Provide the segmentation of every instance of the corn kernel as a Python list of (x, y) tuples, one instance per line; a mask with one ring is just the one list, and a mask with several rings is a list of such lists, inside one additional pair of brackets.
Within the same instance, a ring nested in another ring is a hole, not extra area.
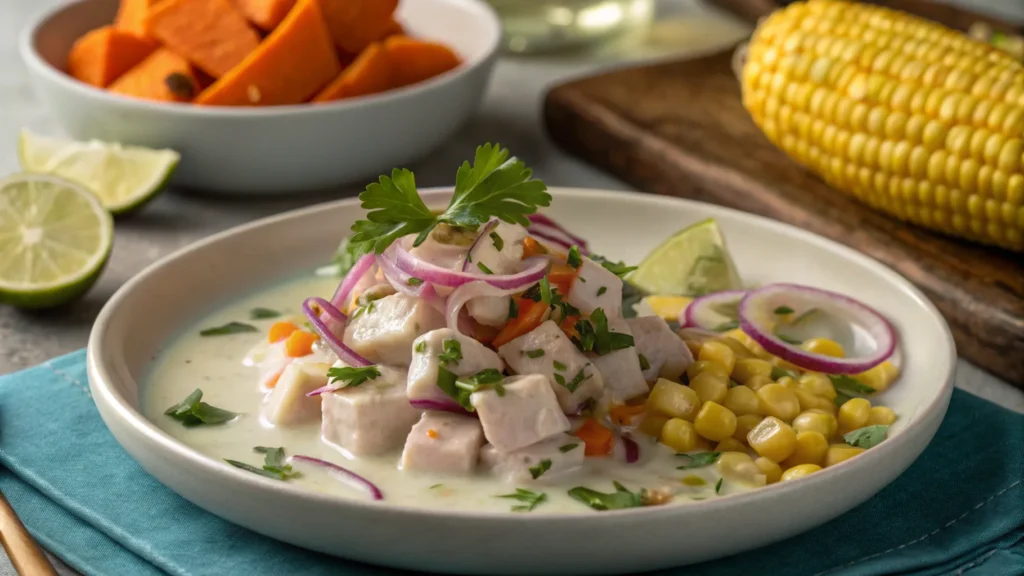
[(855, 447), (845, 444), (832, 444), (826, 451), (824, 462), (824, 467), (829, 467), (854, 457), (865, 451), (864, 448)]
[(728, 389), (724, 402), (724, 406), (738, 416), (748, 414), (761, 414), (760, 400), (755, 392), (746, 386), (735, 386)]
[(737, 427), (736, 416), (730, 410), (713, 401), (709, 401), (704, 403), (694, 422), (694, 426), (698, 433), (705, 438), (715, 441), (720, 441), (732, 436)]
[(730, 377), (720, 365), (707, 361), (694, 361), (687, 367), (686, 372), (689, 379), (692, 380), (699, 374), (703, 372), (713, 372), (721, 375), (722, 378), (727, 379)]
[(797, 433), (796, 438), (796, 447), (793, 453), (784, 461), (783, 466), (787, 468), (803, 464), (820, 464), (822, 461), (829, 446), (826, 436), (817, 431), (805, 431)]
[(699, 411), (701, 402), (695, 391), (688, 387), (665, 379), (659, 379), (653, 388), (646, 402), (648, 410), (675, 418), (682, 418), (693, 421)]
[(698, 438), (696, 430), (691, 422), (678, 418), (672, 418), (666, 422), (661, 432), (660, 441), (674, 450), (678, 453), (683, 453), (692, 451), (698, 448)]
[(772, 484), (777, 482), (781, 479), (782, 473), (782, 469), (776, 462), (764, 457), (759, 457), (754, 460), (755, 464), (765, 476), (767, 484)]
[(675, 322), (679, 321), (680, 315), (692, 300), (692, 298), (680, 296), (662, 295), (652, 295), (643, 299), (655, 314), (670, 322)]
[(836, 393), (835, 389), (830, 379), (824, 374), (816, 372), (808, 372), (800, 376), (797, 387), (815, 395), (824, 397), (829, 400), (834, 400)]
[(815, 410), (804, 411), (793, 420), (792, 426), (798, 433), (811, 431), (818, 432), (826, 438), (830, 438), (835, 434), (838, 425), (835, 417), (830, 414)]
[(769, 360), (772, 365), (779, 368), (793, 372), (798, 373), (802, 372), (801, 368), (781, 358), (776, 356), (772, 356)]
[(764, 419), (754, 428), (750, 431), (747, 437), (748, 443), (759, 455), (770, 459), (776, 462), (781, 462), (791, 455), (796, 448), (796, 434), (790, 426), (776, 417), (770, 416)]
[(737, 416), (737, 428), (733, 437), (742, 442), (746, 442), (748, 433), (763, 420), (763, 416), (751, 414)]
[(862, 427), (867, 424), (870, 414), (871, 406), (869, 401), (863, 398), (852, 398), (843, 404), (838, 411), (838, 419), (839, 428), (842, 433), (848, 432)]
[(768, 384), (772, 384), (774, 383), (770, 376), (755, 375), (751, 377), (743, 384), (750, 389), (756, 391)]
[(790, 376), (783, 376), (776, 381), (776, 383), (790, 390), (796, 390), (798, 385), (798, 381)]
[(687, 347), (692, 357), (698, 357), (702, 345), (699, 341), (695, 340), (684, 339), (684, 343)]
[(710, 341), (704, 343), (701, 348), (698, 359), (699, 360), (711, 362), (720, 366), (727, 374), (731, 374), (733, 368), (736, 360), (736, 355), (733, 349), (723, 342), (717, 341)]
[(684, 477), (680, 480), (683, 484), (688, 486), (695, 487), (703, 486), (707, 485), (707, 481), (700, 477), (692, 474)]
[(736, 481), (755, 486), (762, 486), (766, 484), (766, 476), (754, 462), (750, 456), (744, 452), (734, 451), (728, 451), (721, 454), (716, 462), (716, 468), (723, 477), (732, 481)]
[(885, 361), (872, 368), (855, 376), (859, 381), (877, 391), (884, 391), (899, 375), (899, 369), (889, 361)]
[(739, 452), (746, 453), (747, 447), (744, 443), (738, 440), (734, 437), (730, 437), (719, 442), (713, 450), (717, 452)]
[(767, 354), (761, 345), (755, 341), (741, 329), (737, 328), (725, 333), (724, 336), (731, 338), (739, 342), (756, 357), (762, 358), (767, 357)]
[(814, 464), (801, 464), (787, 469), (782, 475), (781, 480), (782, 482), (793, 480), (807, 476), (818, 471), (823, 470), (821, 466)]
[(696, 393), (699, 398), (701, 403), (710, 402), (723, 402), (726, 396), (728, 388), (728, 378), (723, 378), (719, 373), (705, 372), (698, 375), (690, 381), (690, 388)]
[(797, 396), (801, 412), (815, 409), (831, 413), (835, 410), (834, 402), (826, 398), (812, 394), (799, 388), (792, 391)]
[(790, 421), (800, 413), (800, 406), (799, 401), (795, 393), (781, 384), (775, 383), (766, 385), (757, 390), (756, 393), (761, 402), (762, 411), (768, 416), (772, 416), (786, 422)]
[(656, 438), (660, 437), (663, 428), (669, 417), (661, 414), (648, 412), (650, 413), (645, 414), (638, 427), (639, 430), (643, 433)]
[(754, 358), (738, 359), (731, 374), (732, 378), (741, 384), (746, 384), (749, 379), (757, 375), (769, 377), (773, 368), (770, 363), (762, 359)]
[(825, 338), (814, 338), (804, 342), (801, 346), (806, 351), (817, 354), (833, 357), (841, 358), (845, 357), (845, 352), (842, 346), (838, 343), (832, 340)]
[(891, 408), (884, 406), (875, 406), (870, 409), (868, 421), (868, 425), (892, 425), (896, 420), (896, 414)]

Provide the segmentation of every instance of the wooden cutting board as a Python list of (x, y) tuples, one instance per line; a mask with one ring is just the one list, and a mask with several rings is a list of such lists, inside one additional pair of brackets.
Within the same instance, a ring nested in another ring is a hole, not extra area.
[[(706, 201), (774, 218), (846, 244), (892, 267), (918, 286), (940, 309), (952, 329), (960, 355), (986, 370), (1024, 389), (1024, 256), (949, 238), (906, 224), (870, 209), (829, 186), (776, 149), (757, 128), (741, 105), (739, 87), (730, 67), (732, 50), (697, 60), (663, 63), (614, 71), (557, 86), (548, 93), (544, 107), (545, 123), (551, 138), (564, 149), (646, 191)], [(950, 23), (974, 21), (958, 13)]]

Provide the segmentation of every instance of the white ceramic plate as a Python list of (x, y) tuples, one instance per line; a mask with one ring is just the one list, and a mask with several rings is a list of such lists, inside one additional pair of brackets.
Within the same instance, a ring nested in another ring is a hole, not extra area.
[[(511, 574), (591, 574), (630, 573), (685, 564), (728, 555), (783, 539), (828, 521), (872, 496), (906, 469), (929, 443), (947, 409), (956, 354), (950, 331), (932, 304), (903, 278), (872, 259), (821, 237), (766, 219), (700, 203), (630, 193), (556, 188), (550, 214), (590, 240), (595, 252), (634, 263), (670, 234), (693, 222), (713, 216), (720, 223), (740, 271), (747, 282), (790, 281), (848, 293), (877, 308), (890, 319), (901, 337), (903, 376), (882, 398), (901, 416), (888, 440), (858, 457), (803, 479), (717, 499), (676, 505), (567, 516), (535, 513), (469, 513), (416, 509), (322, 495), (236, 469), (179, 443), (146, 419), (137, 408), (139, 379), (160, 346), (195, 318), (228, 300), (323, 264), (353, 221), (363, 215), (355, 198), (275, 216), (209, 238), (154, 264), (120, 289), (99, 315), (89, 342), (88, 367), (93, 396), (108, 427), (123, 447), (160, 481), (203, 508), (263, 534), (318, 551), (382, 565), (448, 573)], [(426, 193), (427, 204), (446, 202), (443, 191)]]

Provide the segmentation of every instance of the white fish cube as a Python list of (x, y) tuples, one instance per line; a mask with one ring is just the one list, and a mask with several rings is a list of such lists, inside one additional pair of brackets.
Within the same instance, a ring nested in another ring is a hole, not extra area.
[(590, 315), (596, 308), (602, 308), (609, 318), (621, 316), (622, 286), (622, 280), (600, 264), (584, 256), (581, 265), (578, 270), (578, 276), (573, 283), (567, 302), (577, 308), (586, 315)]
[[(519, 225), (501, 222), (484, 238), (479, 239), (471, 252), (470, 272), (478, 271), (478, 264), (484, 264), (493, 274), (512, 274), (522, 267), (523, 243), (527, 235), (526, 229)], [(510, 296), (501, 297), (482, 297), (471, 300), (466, 305), (469, 315), (481, 324), (494, 327), (499, 327), (505, 324), (508, 319)]]
[[(513, 484), (541, 483), (564, 476), (580, 469), (584, 462), (585, 454), (584, 444), (579, 438), (566, 434), (559, 434), (515, 451), (503, 452), (490, 444), (485, 445), (480, 452), (480, 466), (506, 483)], [(549, 466), (543, 465), (544, 461), (549, 461)]]
[(275, 386), (265, 398), (261, 411), (263, 418), (271, 424), (283, 426), (294, 425), (313, 420), (319, 417), (321, 412), (321, 396), (306, 397), (306, 394), (328, 384), (327, 371), (331, 365), (325, 363), (294, 361), (285, 368)]
[(424, 300), (411, 297), (404, 294), (395, 294), (375, 301), (349, 322), (345, 332), (344, 341), (353, 350), (371, 362), (402, 366), (409, 366), (412, 355), (412, 343), (418, 336), (435, 329), (445, 326), (445, 320), (442, 314)]
[[(412, 361), (409, 369), (407, 394), (410, 400), (434, 400), (447, 401), (451, 399), (437, 386), (438, 368), (442, 366), (460, 377), (470, 376), (488, 368), (492, 368), (500, 371), (504, 368), (503, 363), (497, 353), (470, 337), (463, 335), (452, 329), (442, 328), (427, 333), (417, 338), (412, 345), (413, 350)], [(463, 359), (443, 365), (438, 356), (443, 353), (444, 342), (453, 339), (459, 341)]]
[(377, 385), (371, 380), (359, 386), (322, 394), (322, 439), (355, 456), (366, 456), (386, 453), (399, 449), (420, 416), (420, 412), (411, 406), (402, 385)]
[[(595, 355), (590, 359), (600, 373), (607, 393), (613, 401), (621, 402), (649, 392), (649, 387), (643, 374), (636, 347), (615, 350), (602, 356)], [(629, 324), (621, 318), (608, 318), (609, 331), (619, 333), (630, 334)]]
[(564, 413), (576, 414), (582, 405), (592, 399), (600, 397), (604, 388), (603, 381), (600, 374), (587, 357), (582, 354), (554, 321), (548, 320), (530, 332), (512, 340), (499, 348), (498, 353), (510, 368), (518, 374), (538, 374), (547, 376)]
[(692, 354), (681, 338), (674, 334), (664, 319), (656, 316), (645, 316), (626, 320), (633, 332), (635, 345), (638, 353), (643, 355), (649, 366), (644, 372), (645, 379), (649, 382), (656, 381), (660, 376), (676, 381), (693, 361)]
[(402, 456), (401, 469), (408, 471), (433, 472), (455, 474), (468, 474), (475, 471), (484, 437), (480, 422), (473, 417), (436, 411), (427, 411), (409, 433)]
[(486, 389), (472, 393), (470, 400), (479, 416), (487, 440), (499, 450), (510, 451), (521, 448), (570, 429), (570, 423), (560, 407), (548, 378), (538, 374), (507, 378), (502, 384), (505, 393), (501, 396), (496, 389)]

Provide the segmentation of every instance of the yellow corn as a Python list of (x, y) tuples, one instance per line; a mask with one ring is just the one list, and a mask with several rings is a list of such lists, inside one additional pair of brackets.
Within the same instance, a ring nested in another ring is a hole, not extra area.
[(766, 478), (766, 483), (770, 484), (778, 482), (781, 478), (782, 474), (782, 469), (776, 462), (764, 457), (759, 457), (754, 460), (755, 465), (759, 468)]
[(829, 467), (854, 457), (865, 451), (865, 448), (854, 447), (844, 444), (835, 444), (828, 447), (825, 455), (824, 466)]
[(777, 418), (769, 416), (764, 419), (747, 434), (748, 443), (759, 455), (776, 462), (781, 462), (791, 455), (796, 448), (796, 434), (790, 426)]
[(829, 400), (834, 400), (837, 394), (831, 381), (826, 375), (816, 372), (809, 372), (800, 376), (798, 383), (798, 388), (815, 395), (824, 397)]
[(856, 376), (862, 383), (878, 391), (884, 391), (899, 375), (899, 371), (897, 367), (888, 361), (885, 361), (880, 364)]
[(806, 431), (797, 433), (796, 438), (796, 447), (794, 451), (786, 460), (782, 465), (788, 468), (802, 464), (820, 464), (823, 460), (829, 446), (827, 437), (819, 432), (813, 431)]
[(845, 352), (842, 346), (838, 343), (832, 340), (825, 338), (814, 338), (804, 342), (801, 346), (806, 351), (827, 356), (841, 358), (845, 357)]
[(862, 427), (866, 425), (870, 416), (871, 405), (869, 401), (863, 398), (853, 398), (844, 403), (839, 409), (837, 418), (839, 427), (841, 433), (845, 433)]
[(875, 406), (870, 409), (869, 413), (868, 424), (871, 425), (890, 425), (896, 421), (896, 414), (891, 408), (884, 406)]
[(716, 467), (719, 473), (724, 477), (733, 481), (737, 481), (758, 486), (762, 486), (766, 484), (766, 476), (749, 455), (744, 452), (732, 451), (727, 451), (722, 453), (716, 463)]
[(747, 350), (756, 357), (764, 359), (769, 356), (762, 346), (755, 341), (740, 328), (737, 328), (725, 333), (724, 336), (732, 339), (744, 345)]
[(792, 390), (796, 390), (798, 386), (798, 381), (790, 376), (783, 376), (776, 381), (776, 383), (788, 389)]
[(722, 377), (719, 373), (707, 371), (699, 374), (690, 381), (690, 387), (698, 396), (701, 402), (716, 402), (720, 403), (724, 401), (728, 390), (728, 377)]
[(661, 414), (648, 412), (650, 413), (645, 414), (638, 427), (640, 431), (648, 435), (656, 438), (660, 437), (663, 428), (665, 424), (670, 418), (667, 416)]
[(769, 139), (797, 161), (812, 169), (833, 187), (895, 217), (948, 234), (1024, 252), (1024, 65), (1008, 54), (938, 24), (899, 12), (863, 3), (834, 0), (808, 0), (776, 11), (761, 23), (751, 39), (741, 74), (744, 106)]
[(731, 373), (736, 360), (736, 355), (733, 349), (723, 342), (717, 341), (704, 342), (702, 346), (697, 359), (701, 361), (707, 361), (716, 364), (724, 370), (727, 375)]
[(798, 398), (794, 392), (779, 383), (766, 385), (757, 390), (756, 394), (761, 401), (761, 406), (764, 414), (775, 417), (786, 422), (790, 421), (800, 413), (801, 409)]
[(770, 377), (772, 369), (771, 364), (763, 359), (751, 358), (737, 360), (731, 375), (733, 379), (742, 384), (746, 384), (749, 379), (755, 376), (759, 376)]
[(746, 453), (747, 449), (745, 444), (734, 437), (730, 437), (719, 442), (713, 450), (717, 452), (741, 452)]
[(817, 396), (799, 388), (793, 391), (799, 402), (801, 412), (804, 411), (815, 409), (831, 413), (835, 412), (835, 407), (834, 402), (822, 396)]
[(733, 435), (737, 425), (736, 416), (728, 409), (715, 402), (710, 401), (704, 403), (694, 422), (695, 430), (703, 437), (713, 441), (721, 441)]
[(674, 418), (681, 418), (693, 421), (699, 411), (701, 402), (695, 391), (688, 387), (665, 379), (659, 379), (654, 386), (646, 402), (646, 409)]
[(666, 422), (661, 432), (660, 438), (661, 442), (679, 453), (689, 452), (695, 450), (698, 446), (698, 438), (696, 430), (691, 422), (678, 418), (672, 418)]
[(749, 388), (756, 391), (765, 386), (774, 383), (770, 376), (756, 375), (749, 378), (744, 384)]
[(804, 477), (816, 472), (823, 470), (821, 466), (814, 464), (801, 464), (787, 469), (782, 475), (781, 480), (783, 482)]
[(763, 416), (751, 414), (737, 416), (737, 428), (733, 437), (742, 442), (746, 442), (748, 433), (763, 420)]
[(680, 313), (692, 302), (692, 298), (680, 296), (662, 295), (654, 295), (643, 298), (643, 301), (648, 304), (653, 312), (667, 321), (674, 322), (679, 321)]
[(821, 411), (813, 410), (803, 412), (793, 420), (792, 426), (798, 433), (812, 431), (821, 433), (825, 438), (829, 438), (834, 435), (837, 429), (837, 421), (835, 417), (830, 414)]
[(728, 389), (724, 401), (724, 406), (738, 416), (749, 414), (761, 414), (760, 400), (755, 392), (749, 388), (744, 386), (735, 386)]
[(687, 367), (686, 372), (687, 375), (690, 380), (694, 379), (696, 376), (703, 372), (712, 372), (718, 374), (720, 374), (723, 379), (729, 379), (729, 374), (720, 365), (707, 361), (701, 361), (699, 360), (692, 363)]

